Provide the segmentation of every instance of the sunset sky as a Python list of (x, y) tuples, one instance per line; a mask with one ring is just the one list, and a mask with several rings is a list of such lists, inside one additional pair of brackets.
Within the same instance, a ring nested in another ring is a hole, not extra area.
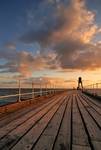
[(26, 78), (30, 80), (34, 78), (36, 82), (41, 78), (50, 82), (57, 83), (63, 86), (75, 86), (79, 76), (82, 76), (85, 85), (98, 82), (101, 82), (101, 0), (1, 0), (0, 3), (0, 87), (5, 82), (9, 83), (20, 78), (24, 79)]

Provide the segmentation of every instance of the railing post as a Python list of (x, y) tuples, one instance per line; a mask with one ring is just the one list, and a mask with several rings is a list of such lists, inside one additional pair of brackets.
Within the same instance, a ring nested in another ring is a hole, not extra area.
[(35, 96), (34, 93), (34, 83), (32, 81), (32, 98), (33, 100)]
[(45, 85), (45, 86), (46, 91), (45, 89), (46, 93), (45, 95), (47, 96), (47, 82)]
[(54, 83), (53, 85), (53, 95), (54, 93)]
[(55, 95), (55, 85), (53, 83), (53, 92)]
[(18, 102), (21, 102), (21, 82), (19, 78), (19, 88), (18, 86), (19, 94), (18, 92), (19, 95)]
[(94, 94), (94, 83), (93, 85), (93, 96)]
[(53, 86), (53, 95), (55, 93), (54, 90), (54, 83)]
[(41, 81), (40, 84), (40, 96), (42, 96), (42, 90)]
[(98, 83), (96, 83), (96, 95), (98, 95)]
[(50, 95), (51, 93), (51, 82), (50, 84)]

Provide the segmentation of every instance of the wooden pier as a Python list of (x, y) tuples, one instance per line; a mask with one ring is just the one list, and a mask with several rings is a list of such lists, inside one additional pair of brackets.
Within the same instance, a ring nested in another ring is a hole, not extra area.
[(47, 99), (43, 104), (37, 107), (33, 105), (30, 106), (25, 109), (25, 108), (16, 111), (5, 115), (0, 118), (0, 150), (101, 150), (101, 102), (99, 102), (75, 90), (59, 94)]

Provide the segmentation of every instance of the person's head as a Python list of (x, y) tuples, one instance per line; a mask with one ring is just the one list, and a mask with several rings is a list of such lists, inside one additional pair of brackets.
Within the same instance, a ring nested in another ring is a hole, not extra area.
[(78, 79), (79, 84), (80, 83), (82, 82), (82, 78), (80, 76)]

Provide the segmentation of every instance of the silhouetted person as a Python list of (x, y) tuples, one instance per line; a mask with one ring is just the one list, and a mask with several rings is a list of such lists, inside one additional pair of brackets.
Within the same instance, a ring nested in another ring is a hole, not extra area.
[(80, 89), (80, 85), (83, 90), (83, 87), (82, 78), (80, 76), (78, 79), (78, 85), (77, 89)]

